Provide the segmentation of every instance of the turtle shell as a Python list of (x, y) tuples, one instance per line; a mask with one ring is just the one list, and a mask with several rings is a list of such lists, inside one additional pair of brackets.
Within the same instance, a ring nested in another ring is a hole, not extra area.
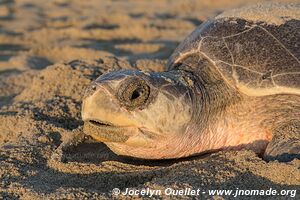
[[(168, 69), (172, 70), (180, 63), (182, 64), (189, 56), (198, 55), (209, 60), (226, 81), (231, 85), (247, 95), (258, 96), (286, 93), (295, 94), (300, 94), (300, 4), (260, 4), (226, 12), (201, 25), (188, 36), (177, 48), (170, 58), (168, 64)], [(199, 64), (193, 63), (194, 67), (201, 67), (200, 61)]]

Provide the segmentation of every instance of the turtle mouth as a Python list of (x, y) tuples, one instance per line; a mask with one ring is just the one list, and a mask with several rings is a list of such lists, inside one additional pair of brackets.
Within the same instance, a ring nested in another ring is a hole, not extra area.
[(113, 127), (117, 127), (115, 126), (111, 123), (105, 121), (97, 120), (88, 120), (88, 122), (95, 126), (101, 127), (102, 126)]
[(129, 136), (125, 134), (128, 132), (128, 127), (125, 127), (117, 126), (109, 122), (104, 121), (100, 120), (91, 119), (84, 121), (84, 130), (83, 128), (84, 133), (90, 136), (96, 140), (102, 142), (126, 142), (129, 138)]

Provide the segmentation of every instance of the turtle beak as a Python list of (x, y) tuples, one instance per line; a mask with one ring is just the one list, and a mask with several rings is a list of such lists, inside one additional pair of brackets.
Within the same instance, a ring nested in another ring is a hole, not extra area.
[(128, 130), (124, 130), (124, 128), (116, 126), (96, 120), (89, 120), (84, 122), (84, 134), (85, 132), (88, 136), (89, 135), (98, 141), (105, 142), (126, 142), (129, 138), (129, 136), (125, 134), (127, 131)]
[(106, 86), (98, 85), (94, 91), (85, 96), (83, 100), (82, 109), (82, 118), (84, 122), (84, 133), (91, 136), (96, 140), (102, 142), (117, 142), (122, 143), (127, 141), (131, 135), (136, 134), (137, 130), (134, 121), (130, 120), (126, 111), (120, 107), (117, 100), (113, 98), (115, 97), (104, 87)]

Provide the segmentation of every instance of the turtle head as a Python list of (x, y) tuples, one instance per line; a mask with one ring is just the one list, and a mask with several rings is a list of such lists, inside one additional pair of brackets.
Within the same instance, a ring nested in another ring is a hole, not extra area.
[(97, 140), (105, 143), (111, 150), (120, 155), (149, 159), (174, 158), (179, 153), (174, 150), (179, 148), (185, 136), (184, 134), (192, 117), (192, 107), (189, 86), (184, 83), (186, 82), (180, 79), (180, 75), (171, 72), (153, 73), (155, 72), (130, 71), (126, 70), (107, 73), (102, 75), (89, 86), (83, 100), (82, 113), (82, 117), (84, 121), (84, 132)]

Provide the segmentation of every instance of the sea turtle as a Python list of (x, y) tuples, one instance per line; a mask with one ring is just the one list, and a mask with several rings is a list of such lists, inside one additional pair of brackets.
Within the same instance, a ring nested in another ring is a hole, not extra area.
[(282, 161), (289, 161), (300, 156), (300, 20), (300, 4), (259, 4), (226, 12), (204, 23), (194, 30), (177, 48), (168, 61), (167, 68), (164, 72), (149, 72), (124, 70), (110, 72), (102, 75), (90, 85), (83, 100), (82, 115), (84, 122), (84, 132), (96, 140), (103, 142), (116, 154), (145, 159), (167, 159), (185, 157), (218, 150), (248, 148), (262, 155), (267, 160), (276, 159)]

